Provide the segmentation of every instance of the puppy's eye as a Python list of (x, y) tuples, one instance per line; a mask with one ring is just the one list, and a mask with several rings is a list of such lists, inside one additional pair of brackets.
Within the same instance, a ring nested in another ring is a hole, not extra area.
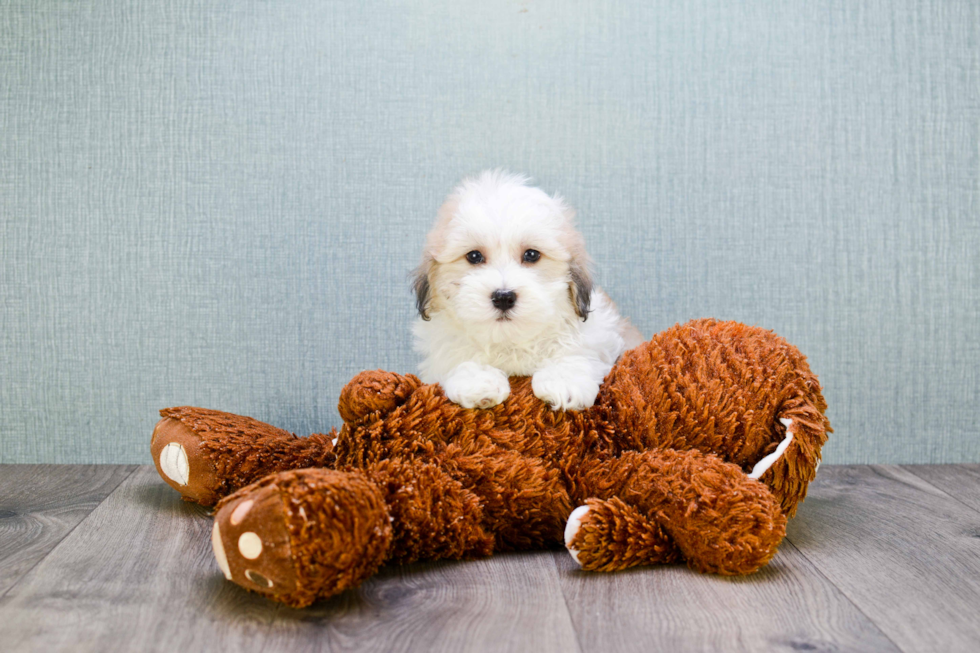
[(466, 258), (469, 263), (475, 265), (481, 263), (485, 261), (485, 259), (481, 252), (477, 250), (473, 250), (466, 254)]
[(539, 260), (541, 255), (539, 251), (533, 249), (529, 249), (524, 252), (523, 257), (523, 261), (526, 263), (534, 263)]

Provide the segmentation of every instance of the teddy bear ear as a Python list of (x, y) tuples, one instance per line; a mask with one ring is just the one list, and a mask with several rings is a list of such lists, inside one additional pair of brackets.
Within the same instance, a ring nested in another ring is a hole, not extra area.
[(360, 372), (341, 391), (338, 405), (338, 409), (343, 420), (348, 423), (358, 422), (372, 413), (388, 413), (406, 401), (415, 390), (423, 384), (415, 375), (401, 375), (380, 370)]

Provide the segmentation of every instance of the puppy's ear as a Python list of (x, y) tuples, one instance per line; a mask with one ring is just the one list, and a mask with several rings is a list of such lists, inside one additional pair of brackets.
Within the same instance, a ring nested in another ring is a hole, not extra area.
[(428, 308), (431, 297), (431, 276), (436, 265), (436, 257), (444, 246), (447, 229), (458, 209), (459, 201), (457, 188), (443, 203), (438, 211), (435, 223), (427, 236), (423, 251), (422, 262), (413, 274), (413, 286), (416, 297), (416, 304), (419, 315), (423, 320), (429, 320)]
[(588, 267), (587, 262), (581, 262), (573, 259), (570, 263), (569, 270), (570, 281), (569, 288), (572, 303), (576, 313), (583, 321), (587, 320), (588, 314), (590, 310), (590, 302), (593, 283)]
[(424, 320), (429, 321), (428, 309), (428, 305), (431, 293), (431, 286), (429, 278), (429, 274), (433, 266), (434, 262), (431, 257), (426, 256), (423, 260), (422, 264), (413, 272), (413, 287), (416, 297), (416, 306), (420, 317)]
[(561, 213), (565, 220), (564, 234), (566, 247), (570, 253), (569, 268), (569, 289), (571, 301), (576, 313), (585, 322), (590, 311), (591, 294), (593, 287), (593, 282), (590, 270), (590, 259), (586, 251), (583, 237), (574, 227), (575, 211), (562, 197), (556, 194), (554, 198), (561, 208)]

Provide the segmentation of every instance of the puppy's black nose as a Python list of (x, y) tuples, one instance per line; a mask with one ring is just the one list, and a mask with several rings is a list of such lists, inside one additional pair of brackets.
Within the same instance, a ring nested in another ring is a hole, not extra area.
[(494, 307), (502, 311), (506, 311), (512, 308), (516, 304), (517, 295), (514, 291), (508, 290), (495, 290), (491, 296), (491, 301)]

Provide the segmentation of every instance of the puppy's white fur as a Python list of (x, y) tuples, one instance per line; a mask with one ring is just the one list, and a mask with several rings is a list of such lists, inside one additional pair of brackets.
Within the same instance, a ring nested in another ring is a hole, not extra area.
[[(491, 170), (463, 182), (447, 197), (425, 242), (422, 263), (416, 272), (415, 286), (420, 316), (414, 326), (416, 350), (425, 357), (419, 369), (422, 381), (441, 384), (449, 399), (464, 406), (486, 408), (504, 401), (510, 393), (508, 376), (531, 375), (534, 394), (556, 409), (582, 409), (593, 405), (601, 382), (621, 354), (644, 339), (601, 290), (593, 287), (583, 238), (573, 227), (574, 211), (559, 197), (530, 186), (527, 178)], [(496, 290), (514, 291), (518, 297), (513, 307), (505, 311), (495, 308), (490, 297)], [(540, 251), (540, 259), (533, 263), (523, 260), (526, 250)], [(480, 252), (484, 260), (476, 265), (467, 260), (468, 252)]]

